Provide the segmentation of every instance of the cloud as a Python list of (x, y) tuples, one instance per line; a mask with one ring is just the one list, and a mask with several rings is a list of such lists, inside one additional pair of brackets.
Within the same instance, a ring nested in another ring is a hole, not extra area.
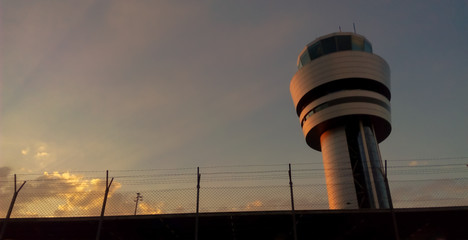
[(50, 155), (47, 151), (47, 147), (44, 145), (42, 145), (38, 147), (35, 155), (36, 159), (48, 157)]
[(9, 207), (10, 201), (13, 195), (12, 195), (14, 190), (13, 185), (13, 177), (11, 174), (11, 168), (6, 166), (2, 166), (4, 167), (0, 167), (0, 216), (6, 216), (7, 211)]
[(158, 206), (152, 206), (149, 204), (145, 202), (141, 203), (139, 203), (138, 214), (161, 214), (163, 213), (162, 206), (163, 208), (163, 204), (159, 204)]
[(70, 30), (70, 28), (76, 25), (82, 17), (84, 12), (89, 8), (94, 0), (83, 0), (78, 4), (72, 5), (65, 2), (58, 2), (54, 3), (42, 1), (40, 2), (33, 2), (26, 4), (15, 1), (2, 2), (2, 58), (6, 58), (3, 79), (4, 87), (8, 87), (10, 91), (2, 91), (7, 102), (15, 98), (16, 90), (19, 90), (29, 80), (35, 76), (44, 65), (44, 62), (51, 57), (51, 51), (59, 45), (63, 38)]
[(263, 202), (259, 200), (255, 200), (255, 201), (247, 203), (246, 207), (244, 208), (248, 211), (253, 211), (261, 209), (263, 206)]
[(21, 154), (24, 155), (28, 155), (30, 149), (28, 148), (21, 150)]
[(0, 180), (6, 179), (6, 177), (10, 174), (11, 170), (11, 168), (9, 167), (0, 167)]
[[(31, 178), (35, 174), (18, 175), (17, 186), (23, 183), (23, 179), (27, 179), (25, 184), (19, 193), (14, 206), (12, 217), (16, 218), (21, 217), (66, 217), (89, 216), (99, 216), (102, 208), (106, 180), (104, 178), (86, 177), (82, 175), (66, 172), (62, 173), (56, 172), (45, 172), (39, 176)], [(106, 206), (106, 215), (133, 215), (135, 206), (135, 196), (133, 192), (121, 191), (122, 185), (118, 180), (114, 180), (111, 185)], [(159, 201), (150, 195), (147, 199), (138, 203), (138, 214), (160, 214), (168, 212), (186, 212), (183, 207), (174, 208), (170, 198), (165, 198)], [(0, 180), (2, 183), (0, 186), (0, 215), (5, 215), (8, 209), (13, 192), (13, 183), (12, 179), (7, 179), (11, 171), (10, 167), (0, 167)]]
[[(85, 178), (84, 176), (68, 173), (60, 173), (56, 172), (50, 173), (45, 172), (44, 174), (36, 178), (26, 181), (26, 183), (19, 193), (14, 209), (13, 217), (36, 216), (69, 216), (98, 215), (102, 205), (103, 195), (105, 187), (105, 180), (98, 178)], [(114, 192), (122, 186), (119, 182), (114, 182), (110, 188), (109, 197), (111, 197)], [(10, 191), (2, 191), (2, 195), (6, 196), (14, 194)], [(5, 207), (1, 207), (0, 211), (5, 211)]]
[(467, 195), (468, 191), (467, 179), (459, 178), (454, 179), (440, 179), (428, 180), (392, 181), (390, 182), (391, 192), (394, 206), (399, 208), (412, 207), (429, 207), (452, 206), (466, 206), (468, 197)]
[[(288, 34), (295, 28), (295, 22), (285, 15), (278, 16), (268, 15), (268, 19), (258, 19), (247, 25), (240, 24), (245, 20), (235, 18), (224, 5), (220, 16), (216, 5), (193, 3), (158, 2), (136, 1), (87, 1), (70, 4), (35, 3), (31, 6), (15, 3), (5, 4), (6, 21), (1, 24), (5, 30), (5, 75), (3, 79), (5, 92), (2, 136), (22, 154), (14, 152), (2, 142), (2, 154), (7, 164), (19, 169), (26, 168), (36, 171), (59, 166), (60, 170), (89, 168), (92, 163), (94, 169), (104, 169), (114, 165), (121, 168), (170, 155), (195, 142), (204, 142), (202, 138), (258, 111), (277, 97), (280, 91), (278, 85), (264, 81), (269, 77), (256, 75), (255, 63), (261, 63), (271, 59), (279, 46), (289, 39)], [(38, 142), (48, 143), (46, 150), (37, 153), (32, 144)], [(191, 155), (186, 154), (180, 162), (188, 162)], [(214, 21), (213, 17), (222, 17), (220, 21)]]
[(50, 145), (46, 143), (42, 142), (38, 142), (30, 145), (32, 147), (27, 147), (21, 151), (23, 161), (28, 162), (28, 169), (32, 169), (36, 170), (38, 169), (43, 170), (47, 168), (56, 161), (56, 155), (54, 151)]
[[(172, 121), (174, 105), (182, 102), (171, 89), (179, 89), (179, 94), (189, 96), (191, 87), (185, 88), (179, 86), (180, 81), (165, 81), (174, 78), (165, 60), (155, 66), (151, 55), (166, 49), (170, 42), (169, 36), (177, 35), (184, 23), (198, 16), (203, 16), (196, 4), (151, 3), (120, 1), (103, 2), (89, 1), (78, 4), (37, 4), (27, 7), (20, 4), (5, 4), (6, 20), (2, 24), (5, 34), (6, 53), (4, 85), (6, 102), (2, 106), (6, 113), (2, 115), (3, 137), (12, 145), (23, 145), (26, 138), (31, 142), (43, 141), (60, 146), (55, 153), (59, 153), (62, 164), (72, 165), (99, 159), (103, 166), (108, 166), (120, 157), (138, 159), (138, 155), (147, 155), (150, 148), (144, 147), (146, 143), (155, 141), (155, 136), (159, 136), (155, 145), (159, 151), (177, 144), (184, 138), (171, 136), (177, 126)], [(20, 154), (37, 157), (25, 159), (21, 164), (9, 150), (5, 161), (31, 168), (42, 169), (50, 164), (49, 160), (56, 156), (47, 151), (31, 153), (23, 147)], [(1, 148), (7, 149), (4, 141)], [(172, 130), (165, 130), (172, 125)]]
[[(0, 214), (2, 213), (2, 210), (4, 210), (8, 209), (9, 202), (8, 202), (11, 197), (8, 197), (13, 188), (13, 186), (10, 181), (13, 179), (11, 173), (11, 169), (12, 168), (4, 166), (6, 167), (0, 167)], [(1, 215), (0, 216), (4, 216), (5, 215)], [(12, 177), (11, 178), (11, 179), (8, 178)]]
[(420, 161), (415, 160), (411, 161), (408, 165), (414, 167), (412, 166), (416, 166), (427, 165), (428, 163), (428, 161)]

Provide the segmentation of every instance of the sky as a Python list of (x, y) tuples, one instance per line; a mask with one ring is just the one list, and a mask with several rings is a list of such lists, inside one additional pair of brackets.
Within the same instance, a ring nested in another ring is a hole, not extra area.
[(0, 167), (3, 173), (15, 173), (94, 170), (154, 169), (256, 164), (321, 163), (321, 153), (310, 149), (305, 142), (289, 91), (289, 83), (296, 71), (297, 56), (306, 44), (318, 37), (335, 31), (353, 31), (354, 22), (357, 32), (372, 41), (374, 53), (384, 58), (391, 68), (392, 100), (392, 133), (380, 146), (382, 159), (407, 161), (412, 164), (428, 159), (468, 157), (468, 22), (468, 1), (195, 1), (136, 1), (114, 0), (11, 1), (1, 0), (0, 10)]

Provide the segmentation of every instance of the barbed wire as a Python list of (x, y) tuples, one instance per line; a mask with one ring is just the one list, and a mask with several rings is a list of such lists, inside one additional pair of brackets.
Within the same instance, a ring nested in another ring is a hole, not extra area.
[(427, 161), (444, 160), (462, 160), (460, 159), (468, 160), (468, 156), (459, 156), (455, 157), (436, 157), (426, 158), (428, 157), (422, 158), (413, 158), (395, 159), (388, 159), (386, 160), (393, 161), (420, 161), (422, 160)]
[[(239, 165), (206, 167), (200, 168), (201, 179), (200, 198), (200, 211), (245, 211), (286, 210), (290, 205), (290, 198), (288, 168), (288, 164), (268, 164), (264, 165)], [(55, 172), (43, 173), (27, 173), (17, 174), (17, 183), (27, 182), (18, 197), (12, 217), (50, 217), (73, 216), (95, 216), (99, 214), (104, 194), (106, 178), (105, 171), (73, 171)], [(196, 172), (194, 168), (175, 168), (169, 169), (121, 170), (109, 170), (109, 177), (113, 177), (114, 181), (110, 189), (106, 215), (132, 215), (135, 208), (134, 198), (137, 192), (144, 195), (144, 201), (139, 202), (137, 206), (139, 214), (189, 213), (194, 211), (196, 195)], [(451, 163), (411, 164), (387, 167), (394, 206), (399, 207), (454, 206), (468, 206), (468, 169), (465, 163)], [(324, 179), (324, 167), (315, 163), (294, 163), (291, 168), (296, 209), (328, 209), (327, 186)], [(4, 216), (9, 206), (14, 184), (13, 173), (0, 177), (0, 217)], [(395, 161), (429, 161), (449, 159), (468, 160), (468, 156), (455, 158), (409, 159)], [(326, 170), (340, 172), (340, 168)]]
[[(428, 164), (412, 166), (395, 166), (389, 165), (388, 168), (414, 167), (425, 166), (429, 167), (432, 166), (438, 167), (441, 166), (466, 166), (468, 163), (468, 156), (461, 156), (457, 157), (443, 157), (421, 158), (388, 159), (388, 162), (403, 162), (411, 164), (411, 161), (430, 161), (453, 160), (467, 160), (463, 163), (435, 164)], [(193, 172), (195, 168), (185, 168), (180, 168), (138, 169), (112, 169), (108, 171), (115, 173), (138, 172), (162, 172), (175, 171), (180, 172), (185, 171), (189, 171)], [(239, 165), (226, 165), (204, 166), (199, 168), (205, 170), (207, 169), (236, 168), (241, 168), (260, 167), (264, 168), (271, 167), (281, 167), (286, 168), (288, 164), (281, 163), (279, 164), (261, 164)], [(71, 173), (78, 174), (89, 175), (89, 173), (105, 173), (106, 170), (70, 170), (66, 171), (44, 171), (50, 173)], [(304, 165), (318, 165), (318, 168), (310, 168), (313, 170), (323, 170), (323, 164), (320, 160), (315, 162), (303, 162), (291, 163), (295, 166)], [(31, 173), (17, 173), (16, 176), (40, 176), (44, 175), (44, 172), (35, 172)], [(295, 171), (299, 171), (302, 169), (298, 169)], [(217, 174), (220, 172), (215, 172), (213, 173)]]

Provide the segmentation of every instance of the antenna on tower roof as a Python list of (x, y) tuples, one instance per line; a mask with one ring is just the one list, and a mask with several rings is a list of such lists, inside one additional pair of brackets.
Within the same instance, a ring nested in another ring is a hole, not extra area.
[(340, 25), (339, 28), (339, 32), (342, 32), (341, 27)]
[(353, 23), (353, 27), (355, 35), (356, 33), (356, 29), (354, 21)]

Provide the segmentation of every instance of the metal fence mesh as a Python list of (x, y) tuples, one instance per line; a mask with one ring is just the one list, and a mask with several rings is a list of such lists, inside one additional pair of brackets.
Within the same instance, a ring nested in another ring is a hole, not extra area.
[[(291, 192), (287, 165), (262, 165), (253, 166), (209, 167), (200, 169), (199, 212), (257, 211), (291, 210)], [(104, 215), (114, 215), (192, 213), (196, 212), (197, 188), (197, 176), (196, 169), (165, 169), (167, 170), (110, 171), (108, 181), (114, 178), (110, 187)], [(106, 186), (106, 176), (104, 172), (59, 172), (36, 174), (17, 174), (17, 188), (25, 181), (27, 182), (18, 194), (11, 216), (15, 218), (42, 217), (66, 217), (97, 216), (101, 214)], [(468, 206), (468, 168), (462, 164), (431, 165), (427, 164), (423, 166), (394, 166), (389, 168), (389, 178), (394, 208), (453, 206)], [(292, 164), (293, 199), (296, 210), (328, 209), (327, 192), (323, 169), (316, 164)], [(0, 218), (7, 214), (14, 192), (14, 178), (12, 174), (0, 177)], [(137, 193), (143, 197), (136, 202)]]

